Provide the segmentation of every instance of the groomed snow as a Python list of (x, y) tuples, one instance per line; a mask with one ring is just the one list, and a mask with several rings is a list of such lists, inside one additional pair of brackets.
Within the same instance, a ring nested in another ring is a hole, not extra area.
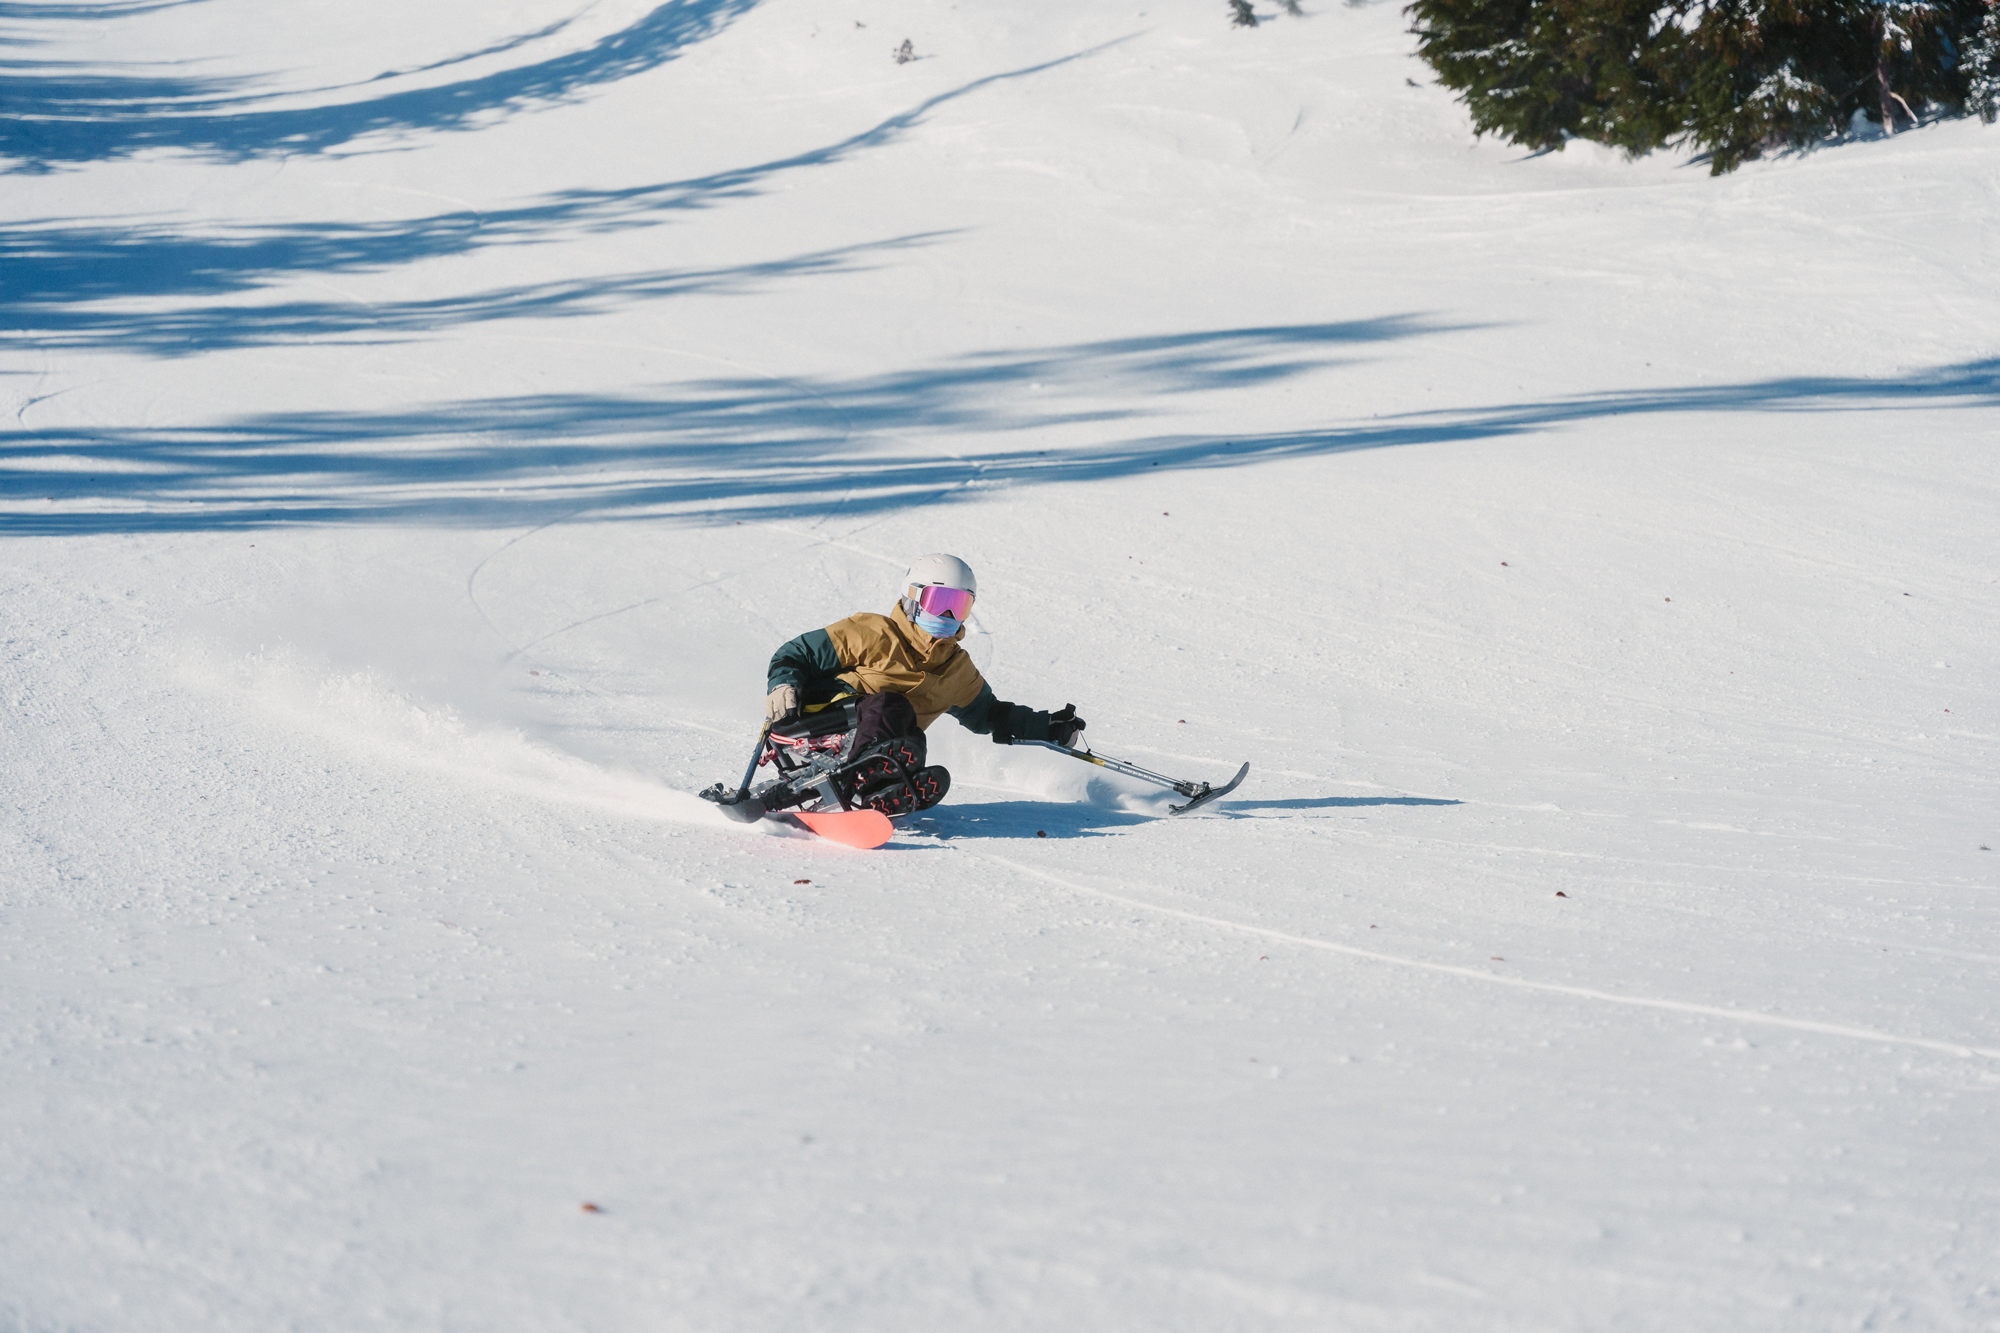
[[(1395, 5), (1334, 6), (1236, 31), (1218, 0), (1103, 7), (770, 0), (512, 0), (504, 5), (173, 1), (2, 6), (0, 708), (0, 1328), (11, 1330), (1608, 1330), (2000, 1330), (2000, 230), (2000, 132), (1965, 120), (1708, 175), (1699, 162), (1483, 143), (1417, 60)], [(873, 854), (722, 820), (690, 793), (741, 771), (778, 641), (893, 598), (904, 560), (929, 549), (964, 555), (983, 586), (971, 648), (1004, 698), (1079, 708), (1100, 751), (1242, 790), (1183, 820), (1151, 789), (937, 726), (953, 798)]]

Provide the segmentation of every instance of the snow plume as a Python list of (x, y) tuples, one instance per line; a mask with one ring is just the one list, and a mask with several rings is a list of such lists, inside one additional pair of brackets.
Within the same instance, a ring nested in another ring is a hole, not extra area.
[(698, 798), (641, 775), (616, 770), (565, 753), (515, 727), (468, 717), (456, 704), (429, 699), (381, 666), (342, 666), (290, 643), (237, 652), (212, 647), (190, 651), (185, 660), (193, 683), (211, 692), (238, 696), (288, 728), (312, 733), (365, 764), (431, 771), (456, 782), (487, 787), (542, 801), (584, 806), (627, 817), (737, 827)]

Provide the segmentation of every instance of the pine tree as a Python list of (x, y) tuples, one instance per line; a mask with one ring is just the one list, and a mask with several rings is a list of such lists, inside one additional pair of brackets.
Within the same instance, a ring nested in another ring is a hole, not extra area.
[(1232, 26), (1255, 28), (1259, 24), (1248, 0), (1229, 0)]
[(1967, 100), (1968, 110), (1978, 115), (1988, 125), (2000, 120), (2000, 6), (1990, 1), (1978, 33), (1969, 44), (1964, 61), (1968, 88)]
[(1706, 153), (1717, 174), (1765, 152), (1805, 146), (1841, 132), (1857, 110), (1890, 128), (1917, 121), (1921, 107), (1983, 111), (1975, 86), (2000, 85), (2000, 52), (1980, 57), (2000, 44), (2000, 34), (1983, 48), (1978, 37), (1994, 19), (1986, 0), (1417, 0), (1410, 6), (1421, 55), (1468, 104), (1475, 128), (1538, 149), (1558, 149), (1571, 137), (1594, 139), (1638, 154), (1671, 142), (1685, 142)]

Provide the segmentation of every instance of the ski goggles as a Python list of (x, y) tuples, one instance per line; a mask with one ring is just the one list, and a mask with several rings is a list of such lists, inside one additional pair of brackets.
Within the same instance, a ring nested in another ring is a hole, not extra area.
[(913, 599), (921, 612), (935, 619), (951, 618), (963, 626), (975, 599), (974, 594), (968, 591), (941, 585), (929, 585), (913, 591)]

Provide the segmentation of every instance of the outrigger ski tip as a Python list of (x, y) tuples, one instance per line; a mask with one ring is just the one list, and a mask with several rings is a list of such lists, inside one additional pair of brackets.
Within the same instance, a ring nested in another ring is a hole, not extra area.
[(1170, 813), (1176, 815), (1183, 814), (1203, 804), (1232, 792), (1243, 782), (1249, 771), (1250, 766), (1246, 761), (1230, 781), (1221, 787), (1215, 788), (1206, 783), (1198, 784), (1193, 792), (1183, 791), (1192, 798), (1183, 805), (1169, 805)]

